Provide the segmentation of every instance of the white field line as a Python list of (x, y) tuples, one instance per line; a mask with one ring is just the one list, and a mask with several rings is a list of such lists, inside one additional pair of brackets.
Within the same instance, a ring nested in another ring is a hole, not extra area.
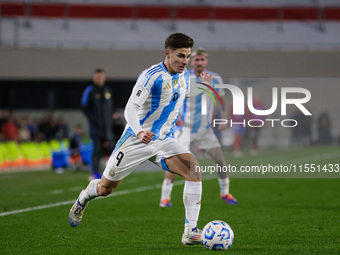
[[(57, 207), (65, 205), (70, 205), (74, 203), (75, 199), (71, 200), (69, 200), (61, 202), (50, 204), (32, 207), (23, 209), (6, 212), (0, 213), (0, 217), (5, 216), (17, 214), (21, 213), (34, 211), (51, 208)], [(127, 190), (118, 191), (114, 192), (110, 195), (107, 197), (112, 197), (124, 195), (133, 193), (137, 193), (150, 190), (160, 189), (162, 185), (163, 184), (157, 184), (153, 185), (145, 186)], [(184, 180), (174, 181), (174, 185), (180, 185), (184, 184)], [(201, 180), (213, 179), (211, 178), (216, 178), (216, 176), (210, 177), (211, 176), (208, 177)], [(96, 199), (101, 199), (106, 197), (99, 197)]]

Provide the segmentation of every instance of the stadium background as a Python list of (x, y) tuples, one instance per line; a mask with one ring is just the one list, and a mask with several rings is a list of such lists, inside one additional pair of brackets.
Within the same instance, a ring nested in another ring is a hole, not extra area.
[[(86, 119), (79, 108), (82, 91), (91, 81), (93, 70), (100, 67), (106, 70), (108, 82), (112, 89), (116, 107), (123, 109), (138, 76), (143, 69), (164, 59), (163, 44), (167, 35), (174, 32), (184, 32), (195, 38), (195, 47), (204, 47), (209, 51), (210, 59), (209, 68), (222, 76), (225, 82), (239, 85), (244, 91), (250, 85), (261, 95), (267, 106), (271, 104), (270, 87), (288, 85), (309, 88), (313, 97), (306, 107), (313, 113), (312, 136), (314, 144), (318, 141), (317, 118), (322, 111), (327, 110), (331, 118), (333, 140), (328, 145), (310, 146), (304, 141), (292, 145), (290, 129), (265, 127), (261, 133), (259, 154), (254, 158), (246, 151), (241, 158), (232, 157), (230, 147), (225, 151), (227, 163), (236, 167), (245, 166), (292, 165), (308, 171), (286, 174), (236, 173), (231, 175), (231, 191), (240, 203), (236, 207), (225, 205), (219, 197), (216, 175), (204, 174), (202, 206), (198, 228), (203, 228), (209, 220), (221, 219), (227, 221), (235, 231), (235, 240), (229, 254), (340, 254), (339, 221), (340, 196), (339, 187), (339, 172), (327, 170), (339, 163), (340, 106), (339, 102), (340, 58), (340, 2), (336, 0), (147, 0), (97, 0), (40, 0), (34, 1), (2, 0), (0, 4), (0, 110), (10, 109), (18, 116), (41, 117), (52, 111), (55, 117), (63, 116), (72, 133), (75, 125), (80, 122), (87, 129)], [(92, 201), (86, 212), (82, 223), (76, 228), (70, 228), (67, 219), (68, 211), (81, 190), (88, 184), (88, 171), (64, 171), (62, 175), (50, 170), (49, 160), (39, 172), (13, 165), (0, 169), (0, 254), (209, 254), (203, 247), (183, 247), (179, 241), (183, 227), (182, 180), (176, 180), (172, 196), (173, 208), (158, 208), (161, 185), (164, 175), (162, 171), (153, 171), (150, 165), (130, 175), (109, 198)], [(319, 173), (311, 172), (311, 163), (326, 169)], [(0, 144), (0, 164), (4, 154), (10, 154), (2, 146), (3, 140)], [(201, 165), (213, 165), (211, 161), (200, 157)]]
[[(17, 115), (41, 116), (48, 111), (53, 111), (55, 116), (62, 115), (72, 130), (77, 123), (82, 123), (87, 128), (86, 119), (79, 110), (79, 104), (83, 88), (90, 83), (93, 70), (99, 66), (107, 71), (108, 81), (113, 90), (115, 105), (123, 109), (135, 81), (142, 69), (163, 59), (163, 42), (165, 37), (172, 32), (186, 32), (194, 38), (196, 47), (204, 47), (209, 50), (210, 58), (209, 68), (222, 76), (226, 82), (232, 83), (236, 81), (242, 88), (242, 78), (339, 78), (340, 46), (339, 2), (330, 0), (318, 1), (301, 0), (297, 1), (226, 1), (188, 1), (184, 3), (180, 1), (109, 1), (3, 1), (1, 5), (0, 54), (0, 109), (10, 109), (15, 111)], [(340, 123), (339, 110), (333, 99), (321, 104), (324, 97), (316, 85), (309, 105), (316, 110), (313, 112), (314, 122), (322, 110), (327, 109), (331, 115), (333, 134), (335, 138), (339, 135)], [(260, 143), (272, 146), (274, 142), (264, 142), (266, 134), (273, 140), (276, 133), (266, 132)], [(266, 95), (269, 87), (256, 85), (255, 89), (261, 94)], [(335, 84), (325, 89), (332, 96), (339, 92)], [(289, 137), (289, 133), (286, 129), (280, 136), (286, 141)], [(275, 141), (282, 146), (289, 146), (287, 142)], [(264, 100), (268, 106), (271, 102), (267, 95)], [(312, 129), (316, 140), (316, 125)]]

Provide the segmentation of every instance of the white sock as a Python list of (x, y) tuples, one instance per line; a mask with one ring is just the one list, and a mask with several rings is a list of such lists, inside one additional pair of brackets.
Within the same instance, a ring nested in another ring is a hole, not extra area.
[(170, 200), (171, 198), (171, 194), (173, 186), (173, 183), (171, 179), (165, 178), (162, 185), (161, 200), (166, 199)]
[(183, 193), (183, 201), (185, 208), (185, 229), (190, 228), (192, 229), (196, 227), (198, 219), (201, 206), (202, 186), (202, 182), (198, 182), (186, 181), (185, 182)]
[(220, 187), (220, 194), (223, 196), (228, 194), (229, 192), (229, 185), (230, 181), (229, 178), (224, 178), (226, 179), (218, 179)]
[(83, 193), (82, 191), (79, 197), (79, 202), (83, 205), (85, 206), (88, 202), (96, 197), (98, 197), (97, 189), (97, 185), (100, 180), (101, 179), (93, 179), (88, 185), (86, 189), (85, 189)]

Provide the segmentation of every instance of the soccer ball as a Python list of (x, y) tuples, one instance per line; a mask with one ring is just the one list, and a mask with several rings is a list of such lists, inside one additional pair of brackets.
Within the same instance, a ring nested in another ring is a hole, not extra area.
[(232, 244), (234, 239), (234, 235), (233, 231), (229, 225), (225, 222), (220, 220), (216, 220), (209, 222), (204, 228), (202, 234), (202, 242), (208, 250), (225, 250), (229, 249)]

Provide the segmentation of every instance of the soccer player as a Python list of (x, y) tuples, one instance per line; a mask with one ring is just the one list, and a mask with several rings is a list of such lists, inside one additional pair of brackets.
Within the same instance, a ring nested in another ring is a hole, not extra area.
[[(191, 82), (191, 98), (184, 101), (184, 106), (179, 120), (176, 125), (183, 125), (181, 132), (176, 132), (176, 137), (178, 140), (184, 147), (189, 148), (191, 143), (195, 143), (199, 149), (206, 151), (211, 158), (221, 167), (226, 166), (226, 162), (219, 142), (215, 135), (211, 126), (213, 111), (213, 101), (211, 97), (207, 97), (207, 116), (201, 114), (202, 101), (201, 98), (203, 91), (201, 90), (194, 90), (194, 82)], [(222, 84), (223, 82), (220, 76), (210, 71), (206, 70), (208, 63), (208, 54), (206, 50), (202, 48), (198, 48), (192, 52), (191, 64), (193, 68), (189, 72), (191, 80), (199, 83), (201, 74), (205, 72), (213, 77), (213, 82), (211, 86), (213, 87), (217, 84)], [(171, 207), (172, 205), (170, 201), (173, 184), (176, 175), (166, 171), (162, 187), (162, 190), (160, 204), (161, 207)], [(229, 178), (227, 172), (219, 171), (218, 174), (218, 178), (220, 189), (220, 195), (221, 199), (229, 204), (235, 205), (239, 202), (229, 193)], [(221, 88), (218, 92), (222, 99), (224, 99), (224, 93)], [(227, 125), (219, 125), (218, 128), (225, 129)], [(225, 105), (225, 100), (223, 100), (221, 104)], [(225, 116), (227, 111), (222, 111)]]
[[(189, 74), (186, 68), (191, 55), (191, 51), (194, 41), (187, 35), (180, 33), (170, 34), (165, 43), (165, 60), (143, 71), (139, 76), (126, 106), (124, 115), (127, 121), (127, 125), (110, 158), (100, 180), (92, 180), (87, 187), (82, 191), (69, 212), (69, 224), (74, 227), (78, 225), (82, 218), (84, 211), (90, 200), (100, 196), (106, 196), (112, 193), (124, 178), (129, 174), (140, 164), (147, 160), (154, 162), (166, 170), (182, 176), (185, 180), (183, 195), (183, 200), (185, 208), (185, 219), (184, 232), (181, 240), (184, 245), (201, 244), (201, 230), (197, 229), (197, 225), (201, 204), (202, 185), (201, 180), (201, 175), (197, 159), (192, 155), (188, 149), (178, 143), (173, 134), (174, 126), (178, 116), (185, 97), (189, 95)], [(211, 83), (212, 77), (202, 72), (200, 80)]]

